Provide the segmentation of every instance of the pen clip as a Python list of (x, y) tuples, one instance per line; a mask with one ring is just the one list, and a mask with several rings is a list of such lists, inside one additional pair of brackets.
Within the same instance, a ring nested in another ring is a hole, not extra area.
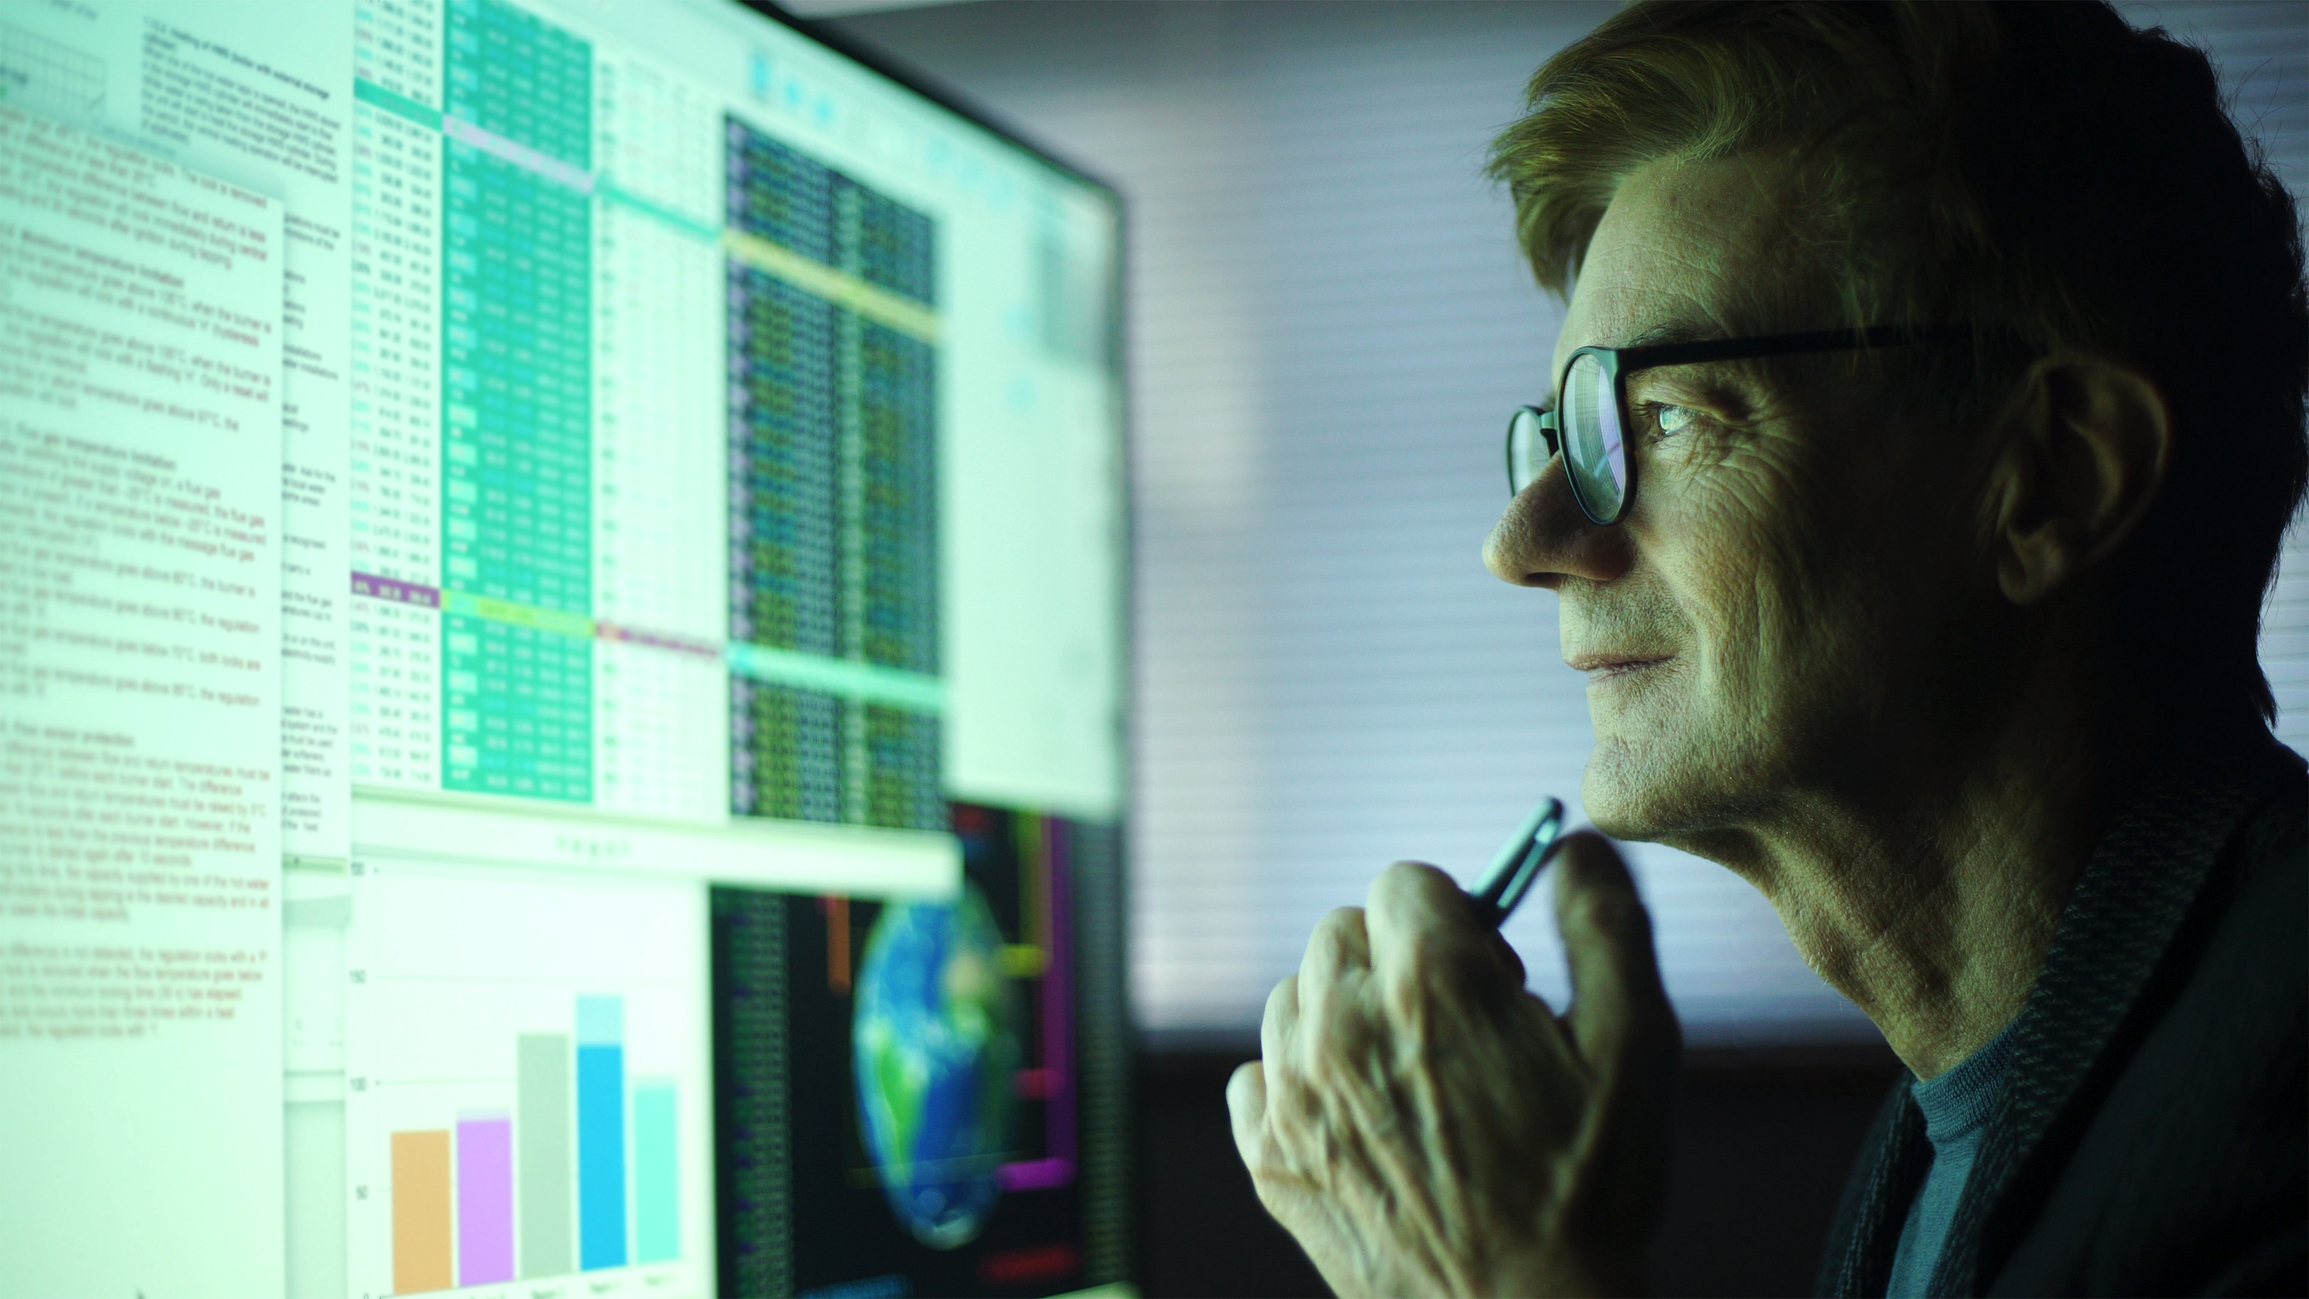
[(1482, 886), (1472, 895), (1482, 921), (1496, 928), (1515, 910), (1536, 879), (1551, 854), (1563, 821), (1564, 807), (1560, 800), (1548, 797), (1533, 812), (1492, 863)]

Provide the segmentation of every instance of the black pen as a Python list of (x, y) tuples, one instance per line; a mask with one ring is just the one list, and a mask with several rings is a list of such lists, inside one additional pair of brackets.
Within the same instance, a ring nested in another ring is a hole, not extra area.
[(1563, 821), (1564, 805), (1553, 797), (1543, 799), (1496, 856), (1480, 887), (1470, 894), (1482, 920), (1497, 929), (1519, 905), (1551, 855)]

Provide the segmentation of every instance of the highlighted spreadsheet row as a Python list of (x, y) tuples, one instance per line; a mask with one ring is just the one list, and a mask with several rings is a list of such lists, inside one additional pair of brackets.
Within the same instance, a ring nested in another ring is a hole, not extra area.
[(924, 713), (938, 713), (944, 708), (945, 688), (941, 678), (874, 664), (738, 642), (727, 647), (727, 659), (736, 675), (770, 684), (783, 685)]
[(354, 829), (355, 860), (470, 861), (482, 857), (497, 864), (676, 875), (801, 892), (886, 897), (946, 898), (960, 889), (962, 854), (954, 835), (933, 831), (752, 819), (717, 828), (604, 816), (575, 821), (562, 809), (530, 810), (522, 806), (455, 794), (388, 794), (364, 790), (355, 796)]

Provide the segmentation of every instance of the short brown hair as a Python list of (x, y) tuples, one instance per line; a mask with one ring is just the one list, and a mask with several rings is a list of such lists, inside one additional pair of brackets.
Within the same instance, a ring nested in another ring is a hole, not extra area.
[(2116, 567), (2125, 642), (2143, 684), (2174, 710), (2274, 718), (2275, 704), (2257, 657), (2261, 606), (2309, 473), (2302, 414), (2309, 381), (2309, 310), (2295, 202), (2223, 108), (2217, 76), (2205, 54), (2158, 29), (2134, 31), (2107, 4), (1953, 0), (1823, 3), (1794, 0), (1649, 1), (1628, 7), (1546, 62), (1530, 82), (1528, 112), (1494, 141), (1490, 170), (1513, 194), (1522, 244), (1542, 286), (1566, 294), (1604, 210), (1627, 173), (1655, 159), (1707, 160), (1778, 147), (1795, 151), (1805, 181), (1800, 200), (1847, 325), (1968, 323), (2008, 343), (1957, 356), (1938, 384), (1954, 418), (1975, 420), (2000, 401), (2025, 361), (2059, 347), (2121, 357), (2150, 374), (2172, 403), (2178, 436), (2166, 486)]

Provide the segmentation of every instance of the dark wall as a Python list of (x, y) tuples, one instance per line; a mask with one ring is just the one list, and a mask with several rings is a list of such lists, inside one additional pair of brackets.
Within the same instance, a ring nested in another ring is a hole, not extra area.
[[(1679, 1084), (1669, 1204), (1650, 1257), (1650, 1285), (1657, 1295), (1764, 1296), (1810, 1293), (1815, 1263), (1838, 1192), (1870, 1118), (1901, 1067), (1881, 1048), (1872, 1051), (1740, 1056), (1692, 1054)], [(1226, 1078), (1244, 1052), (1153, 1053), (1143, 1059), (1140, 1088), (1140, 1275), (1148, 1295), (1303, 1296), (1329, 1293), (1302, 1253), (1261, 1208), (1232, 1146), (1223, 1094)]]

